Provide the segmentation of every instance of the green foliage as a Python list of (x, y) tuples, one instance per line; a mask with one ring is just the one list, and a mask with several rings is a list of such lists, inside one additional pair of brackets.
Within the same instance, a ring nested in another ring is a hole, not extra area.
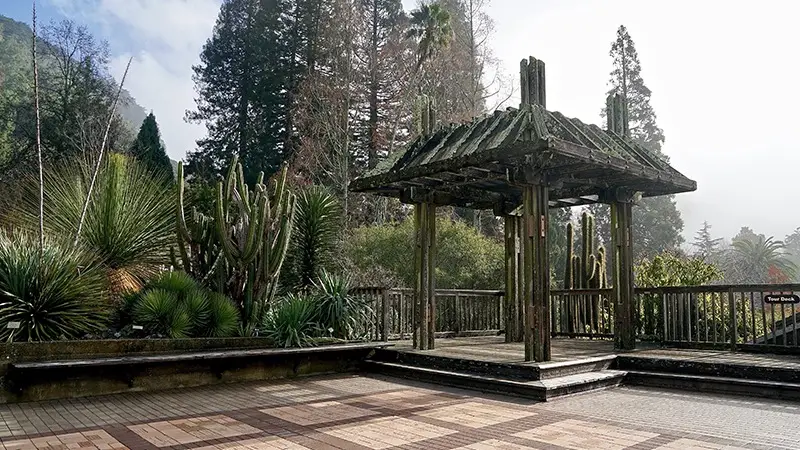
[(141, 163), (150, 169), (154, 175), (161, 176), (170, 181), (174, 179), (172, 165), (162, 141), (158, 125), (152, 111), (143, 121), (137, 136), (132, 145), (130, 150), (130, 154)]
[[(645, 260), (634, 268), (636, 287), (693, 286), (706, 285), (723, 279), (723, 275), (720, 269), (699, 257), (682, 257), (672, 252), (665, 252), (649, 260)], [(651, 336), (661, 334), (663, 330), (663, 303), (661, 294), (640, 294), (639, 316), (640, 334)], [(707, 319), (711, 323), (717, 323), (711, 319), (716, 309), (709, 304), (715, 301), (713, 295), (699, 295), (697, 299), (699, 305), (707, 304), (702, 309), (702, 318)], [(693, 317), (701, 317), (699, 312)]]
[(316, 321), (317, 315), (317, 301), (315, 297), (305, 294), (298, 295), (290, 294), (277, 302), (266, 315), (263, 323), (264, 335), (276, 345), (286, 347), (305, 347), (313, 345), (313, 339), (319, 332), (320, 328)]
[[(473, 228), (461, 222), (441, 218), (437, 218), (436, 231), (437, 252), (436, 283), (438, 288), (496, 289), (504, 284), (504, 249), (502, 243), (484, 236)], [(346, 253), (356, 272), (356, 279), (364, 278), (376, 271), (383, 271), (389, 274), (403, 287), (414, 286), (414, 266), (412, 262), (414, 253), (414, 240), (413, 219), (408, 219), (398, 224), (392, 224), (362, 227), (353, 230), (346, 243)]]
[[(80, 238), (80, 244), (95, 255), (110, 271), (111, 276), (119, 285), (114, 288), (130, 287), (156, 273), (167, 260), (167, 249), (174, 232), (174, 219), (172, 206), (169, 200), (169, 188), (157, 181), (147, 169), (128, 157), (118, 154), (109, 154), (103, 160), (90, 201)], [(45, 177), (45, 227), (50, 234), (68, 243), (73, 242), (94, 169), (93, 162), (77, 160), (48, 171)], [(35, 229), (38, 222), (38, 180), (30, 179), (26, 184), (26, 193), (21, 200), (19, 216), (22, 225)]]
[(198, 141), (198, 150), (189, 153), (187, 171), (191, 176), (209, 181), (224, 173), (226, 164), (232, 156), (238, 156), (244, 164), (244, 178), (248, 184), (254, 183), (262, 171), (269, 175), (276, 173), (290, 153), (290, 140), (292, 132), (291, 113), (295, 91), (303, 73), (302, 61), (306, 55), (314, 55), (313, 48), (304, 48), (314, 42), (305, 26), (311, 26), (310, 17), (301, 17), (314, 5), (284, 0), (265, 2), (258, 0), (228, 0), (222, 3), (212, 35), (206, 42), (200, 55), (200, 64), (193, 66), (195, 86), (197, 93), (196, 110), (187, 113), (187, 120), (206, 124), (208, 137)]
[[(68, 20), (42, 26), (37, 44), (37, 59), (39, 63), (41, 130), (43, 157), (47, 163), (52, 164), (96, 151), (105, 132), (110, 106), (118, 88), (108, 71), (108, 48), (106, 43), (95, 39), (87, 28)], [(0, 172), (9, 184), (35, 169), (36, 152), (33, 143), (35, 132), (35, 117), (30, 85), (32, 80), (31, 29), (25, 24), (0, 16), (0, 111), (0, 143), (3, 139), (6, 124), (6, 157), (0, 159)], [(113, 117), (108, 140), (109, 148), (123, 149), (129, 145), (132, 126), (138, 126), (146, 114), (127, 92), (123, 91), (117, 114)]]
[[(651, 91), (645, 84), (641, 75), (641, 64), (632, 39), (625, 27), (621, 25), (617, 31), (616, 39), (612, 44), (610, 55), (613, 60), (613, 69), (610, 74), (608, 94), (619, 93), (626, 97), (629, 116), (630, 136), (659, 157), (669, 160), (660, 150), (665, 138), (663, 130), (657, 126), (655, 113), (650, 103)], [(683, 242), (682, 232), (684, 224), (676, 205), (674, 195), (669, 195), (642, 199), (633, 209), (633, 249), (635, 262), (651, 258), (665, 251), (677, 250)], [(610, 242), (610, 211), (608, 205), (597, 204), (589, 207), (590, 211), (597, 219), (597, 227), (604, 242)], [(600, 113), (605, 118), (605, 108)]]
[(324, 186), (310, 186), (299, 191), (297, 195), (296, 210), (291, 242), (284, 270), (285, 275), (284, 284), (292, 288), (301, 290), (309, 288), (325, 269), (330, 269), (335, 259), (334, 253), (341, 230), (341, 221), (342, 211), (338, 201)]
[(798, 268), (792, 260), (784, 242), (761, 234), (755, 234), (748, 227), (743, 227), (741, 231), (732, 241), (732, 248), (728, 253), (726, 263), (726, 273), (738, 283), (762, 283), (775, 282), (771, 273), (782, 273), (787, 279), (793, 279), (797, 274)]
[(140, 291), (127, 294), (120, 313), (120, 326), (131, 324), (142, 325), (148, 335), (166, 336), (172, 338), (199, 337), (224, 337), (233, 336), (238, 329), (240, 320), (238, 310), (230, 300), (223, 295), (209, 291), (200, 285), (185, 272), (163, 272)]
[(671, 252), (666, 252), (656, 256), (651, 260), (644, 260), (634, 268), (636, 286), (641, 287), (686, 286), (698, 286), (708, 284), (712, 282), (722, 280), (723, 275), (720, 269), (698, 257), (685, 258)]
[(719, 251), (719, 245), (722, 239), (720, 238), (712, 238), (711, 231), (711, 225), (706, 221), (704, 221), (702, 228), (697, 232), (696, 237), (692, 245), (692, 246), (696, 248), (696, 255), (707, 260), (716, 256)]
[(441, 2), (422, 3), (417, 10), (411, 12), (410, 22), (411, 26), (407, 32), (406, 37), (414, 39), (417, 43), (417, 70), (440, 49), (447, 46), (453, 38), (453, 30), (450, 23), (451, 19), (449, 11), (445, 8)]
[(323, 272), (314, 284), (315, 290), (314, 295), (316, 299), (317, 323), (324, 329), (329, 331), (334, 338), (350, 340), (362, 337), (365, 332), (364, 326), (372, 317), (372, 310), (368, 300), (362, 297), (350, 295), (351, 284), (350, 279), (344, 276), (337, 276), (327, 272)]
[[(107, 302), (105, 278), (102, 268), (91, 255), (70, 246), (63, 246), (47, 239), (43, 252), (39, 253), (38, 238), (18, 231), (12, 236), (0, 233), (0, 339), (15, 341), (43, 341), (79, 338), (98, 331), (105, 325), (109, 306)], [(19, 322), (21, 326), (16, 330), (8, 328), (9, 322)]]

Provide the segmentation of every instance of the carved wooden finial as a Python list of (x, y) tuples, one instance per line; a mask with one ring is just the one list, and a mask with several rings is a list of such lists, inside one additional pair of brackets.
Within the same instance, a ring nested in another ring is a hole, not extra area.
[(629, 126), (629, 122), (627, 102), (624, 96), (617, 93), (608, 95), (606, 102), (607, 130), (621, 136), (628, 137), (630, 133)]
[(545, 66), (544, 62), (531, 56), (527, 59), (523, 59), (520, 64), (521, 106), (537, 104), (546, 108), (546, 95)]

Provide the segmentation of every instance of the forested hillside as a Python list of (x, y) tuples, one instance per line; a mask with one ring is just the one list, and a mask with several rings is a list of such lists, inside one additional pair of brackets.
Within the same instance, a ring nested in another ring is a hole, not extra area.
[[(109, 53), (106, 43), (95, 39), (85, 28), (69, 20), (40, 26), (37, 48), (40, 71), (43, 152), (46, 159), (51, 161), (90, 151), (98, 146), (104, 130), (109, 108), (118, 87), (108, 72)], [(6, 181), (34, 167), (30, 162), (35, 134), (33, 98), (32, 41), (32, 31), (28, 25), (0, 15), (0, 175)], [(110, 135), (110, 148), (126, 149), (146, 115), (145, 110), (135, 102), (128, 92), (123, 90)]]

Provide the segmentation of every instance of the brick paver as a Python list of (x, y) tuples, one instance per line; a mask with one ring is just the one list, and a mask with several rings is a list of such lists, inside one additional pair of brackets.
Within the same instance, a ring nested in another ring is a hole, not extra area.
[(0, 405), (0, 450), (34, 449), (159, 449), (166, 450), (205, 449), (247, 450), (270, 449), (397, 449), (438, 450), (461, 449), (479, 450), (500, 449), (735, 449), (800, 448), (800, 405), (790, 402), (745, 400), (726, 397), (667, 393), (641, 389), (621, 388), (563, 398), (545, 404), (387, 378), (345, 375), (313, 378), (283, 382), (261, 382), (14, 405)]

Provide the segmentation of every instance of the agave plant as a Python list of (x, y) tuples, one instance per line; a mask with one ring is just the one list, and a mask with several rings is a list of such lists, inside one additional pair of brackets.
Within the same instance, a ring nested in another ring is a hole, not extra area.
[[(93, 257), (82, 250), (47, 240), (40, 253), (37, 238), (20, 232), (15, 232), (13, 238), (0, 233), (0, 339), (19, 341), (44, 341), (62, 339), (73, 339), (102, 330), (105, 325), (110, 306), (107, 300), (106, 281), (103, 268), (96, 263)], [(8, 327), (13, 323), (19, 327)]]
[(120, 317), (124, 318), (144, 327), (147, 333), (161, 335), (173, 338), (198, 337), (222, 337), (233, 336), (238, 328), (240, 320), (238, 308), (224, 295), (208, 291), (184, 272), (163, 272), (138, 292), (126, 295), (126, 300), (122, 306), (129, 311), (120, 313)]
[(349, 278), (324, 271), (315, 282), (314, 286), (317, 308), (318, 321), (323, 328), (330, 331), (335, 338), (344, 339), (355, 339), (365, 332), (365, 325), (369, 322), (373, 312), (367, 299), (350, 294), (351, 288)]
[[(143, 166), (132, 159), (120, 154), (111, 154), (105, 159), (98, 175), (78, 242), (102, 261), (107, 268), (112, 287), (117, 291), (140, 287), (143, 280), (155, 274), (167, 260), (167, 250), (174, 234), (175, 222), (169, 187), (164, 185)], [(45, 176), (45, 225), (48, 233), (68, 243), (73, 242), (93, 171), (92, 164), (79, 160), (53, 170)], [(24, 225), (32, 226), (38, 222), (38, 195), (24, 195), (18, 216)], [(37, 189), (37, 185), (30, 183), (27, 189)]]
[(313, 345), (313, 339), (319, 332), (320, 325), (316, 323), (317, 313), (317, 304), (313, 296), (290, 294), (277, 302), (266, 315), (263, 325), (265, 337), (271, 340), (276, 346), (289, 347), (304, 347)]

